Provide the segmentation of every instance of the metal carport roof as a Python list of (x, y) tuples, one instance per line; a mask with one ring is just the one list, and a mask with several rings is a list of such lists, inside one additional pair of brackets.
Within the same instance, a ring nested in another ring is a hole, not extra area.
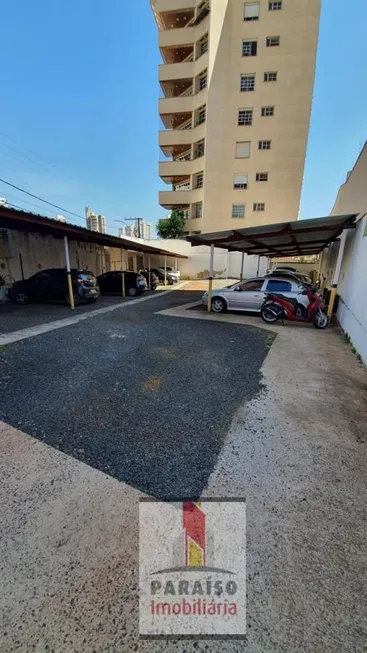
[(98, 245), (124, 249), (144, 253), (156, 255), (164, 255), (176, 258), (187, 259), (188, 257), (182, 254), (166, 250), (127, 239), (118, 237), (89, 230), (70, 223), (65, 223), (43, 216), (5, 206), (0, 206), (0, 228), (5, 229), (11, 229), (21, 231), (42, 233), (51, 235), (57, 238), (62, 238), (66, 235), (69, 240), (93, 243)]
[(295, 256), (317, 254), (332, 242), (336, 240), (346, 228), (354, 228), (357, 214), (343, 215), (280, 223), (276, 223), (260, 226), (187, 236), (187, 240), (194, 246), (203, 245), (212, 245), (232, 251), (239, 251), (259, 256)]

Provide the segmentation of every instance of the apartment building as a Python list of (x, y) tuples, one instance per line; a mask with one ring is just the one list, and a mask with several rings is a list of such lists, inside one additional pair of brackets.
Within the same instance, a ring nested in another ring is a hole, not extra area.
[(159, 175), (170, 187), (160, 193), (159, 202), (166, 210), (178, 209), (184, 212), (187, 233), (208, 232), (298, 219), (314, 81), (320, 10), (320, 0), (288, 0), (245, 2), (238, 0), (150, 0), (159, 31), (159, 46), (163, 61), (159, 68), (159, 79), (163, 94), (159, 102), (159, 113), (165, 129), (159, 132), (159, 144), (165, 158), (159, 165)]
[(106, 217), (100, 214), (97, 214), (90, 210), (90, 207), (86, 206), (85, 209), (86, 224), (88, 229), (94, 231), (106, 234), (107, 230), (107, 226)]
[(124, 237), (141, 238), (147, 240), (151, 240), (153, 231), (152, 223), (147, 222), (141, 218), (137, 218), (135, 222), (131, 225), (125, 225), (119, 229), (119, 236)]

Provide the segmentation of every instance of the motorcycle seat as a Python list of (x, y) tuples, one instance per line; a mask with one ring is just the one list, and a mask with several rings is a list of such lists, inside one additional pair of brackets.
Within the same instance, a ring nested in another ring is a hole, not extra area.
[(295, 310), (296, 308), (297, 310), (299, 303), (296, 298), (292, 297), (288, 297), (279, 293), (271, 293), (274, 294), (276, 298), (277, 297), (281, 298), (281, 299), (290, 303), (294, 306)]

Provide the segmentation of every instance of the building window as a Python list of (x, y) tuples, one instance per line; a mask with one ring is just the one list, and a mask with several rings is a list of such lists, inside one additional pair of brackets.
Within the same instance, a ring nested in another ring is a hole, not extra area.
[(266, 45), (267, 47), (278, 46), (280, 45), (280, 38), (281, 37), (277, 36), (266, 37)]
[(274, 114), (274, 107), (261, 107), (261, 113), (262, 117), (269, 116), (273, 116)]
[(205, 151), (205, 141), (203, 140), (194, 144), (194, 153), (193, 158), (195, 159), (200, 157), (204, 155)]
[(251, 143), (249, 142), (236, 142), (236, 158), (249, 158), (250, 156), (250, 149)]
[(254, 203), (253, 206), (253, 211), (257, 212), (264, 211), (265, 211), (265, 203)]
[(274, 116), (274, 106), (269, 106), (267, 107), (262, 107), (261, 110), (261, 116), (263, 117)]
[(248, 185), (248, 175), (246, 174), (235, 174), (233, 188), (238, 190), (242, 190), (247, 189)]
[(207, 84), (207, 79), (206, 75), (202, 77), (201, 77), (199, 82), (199, 86), (200, 90), (202, 90), (206, 88)]
[(195, 217), (197, 218), (201, 218), (202, 216), (202, 202), (199, 202), (195, 204)]
[(244, 40), (242, 43), (242, 55), (243, 57), (248, 56), (256, 56), (257, 54), (257, 40), (252, 40), (248, 41)]
[(268, 7), (269, 11), (274, 11), (281, 10), (282, 8), (282, 2), (281, 0), (279, 1), (273, 1), (269, 2)]
[(258, 144), (258, 149), (261, 150), (267, 150), (271, 149), (271, 141), (269, 140), (260, 140)]
[(254, 3), (245, 3), (244, 6), (244, 20), (247, 21), (252, 21), (257, 20), (259, 19), (260, 9), (260, 5), (259, 1)]
[(252, 125), (253, 111), (252, 109), (240, 109), (238, 113), (238, 124), (239, 126), (248, 125)]
[(205, 107), (201, 109), (197, 112), (196, 122), (196, 126), (197, 125), (204, 123), (206, 119), (206, 109)]
[(208, 51), (208, 37), (206, 34), (199, 42), (199, 53), (198, 58), (203, 55)]
[(196, 188), (201, 188), (203, 187), (204, 173), (202, 172), (198, 172), (196, 178)]
[(276, 82), (277, 80), (277, 72), (265, 72), (264, 75), (264, 82)]
[(184, 220), (186, 220), (190, 219), (190, 210), (188, 209), (186, 209), (182, 211), (182, 213)]
[(240, 91), (254, 91), (255, 89), (255, 75), (251, 74), (252, 75), (241, 75), (240, 84)]
[(262, 172), (260, 173), (256, 173), (256, 181), (259, 182), (267, 182), (268, 180), (268, 173), (266, 172)]
[(244, 218), (245, 216), (245, 205), (243, 204), (233, 204), (232, 207), (232, 218)]

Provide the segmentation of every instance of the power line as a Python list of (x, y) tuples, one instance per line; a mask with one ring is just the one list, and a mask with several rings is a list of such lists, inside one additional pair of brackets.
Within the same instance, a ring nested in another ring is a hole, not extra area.
[[(4, 206), (6, 208), (7, 206), (18, 209), (25, 211), (27, 211), (26, 207), (19, 205), (8, 202), (7, 201), (5, 205), (0, 205), (0, 206)], [(35, 204), (34, 206), (36, 206)]]
[[(10, 202), (6, 201), (6, 203), (0, 206), (9, 206), (11, 207), (20, 209), (27, 212), (28, 211), (27, 207), (24, 207), (24, 204), (28, 204), (26, 205), (33, 207), (38, 211), (40, 211), (40, 206), (32, 202), (30, 202), (24, 199), (21, 199), (14, 197), (9, 198), (14, 201)], [(46, 214), (47, 218), (49, 216), (53, 218), (54, 216), (51, 210), (47, 209), (44, 207), (42, 207), (42, 211)], [(22, 205), (18, 205), (13, 203), (13, 202), (17, 202), (18, 201), (22, 202)], [(9, 197), (8, 194), (6, 199)]]
[(7, 143), (1, 142), (0, 146), (10, 149), (12, 152), (16, 152), (13, 154), (2, 149), (0, 151), (2, 155), (8, 156), (17, 161), (23, 164), (27, 165), (27, 162), (30, 162), (39, 166), (48, 172), (50, 172), (49, 168), (33, 159), (26, 154), (22, 154), (19, 150), (8, 145)]
[(29, 196), (56, 208), (59, 210), (70, 214), (81, 219), (85, 220), (85, 217), (68, 210), (58, 205), (52, 203), (23, 189), (1, 178), (0, 177), (0, 182), (1, 182), (15, 189), (28, 195)]
[[(22, 155), (26, 157), (31, 161), (38, 164), (39, 165), (46, 166), (43, 164), (47, 164), (48, 166), (55, 167), (54, 163), (48, 162), (37, 154), (28, 148), (24, 146), (23, 145), (24, 150), (28, 151), (31, 155), (37, 159), (39, 159), (39, 162), (32, 159), (26, 154)], [(0, 135), (7, 139), (16, 145), (21, 145), (20, 143), (11, 137), (4, 133), (5, 132), (0, 131)], [(13, 151), (17, 151), (15, 149), (10, 147), (9, 145), (3, 142), (2, 144), (9, 148), (9, 149), (13, 149)], [(18, 149), (18, 153), (20, 153), (21, 155), (21, 153)]]

